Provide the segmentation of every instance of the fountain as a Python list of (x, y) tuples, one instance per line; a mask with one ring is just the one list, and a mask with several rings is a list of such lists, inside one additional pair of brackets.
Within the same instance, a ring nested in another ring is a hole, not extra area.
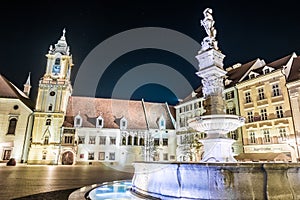
[(204, 154), (201, 163), (182, 162), (168, 163), (134, 162), (135, 172), (132, 182), (131, 194), (137, 194), (144, 197), (144, 199), (151, 199), (155, 198), (162, 199), (254, 199), (300, 199), (300, 191), (296, 188), (300, 187), (299, 163), (240, 163), (235, 160), (233, 156), (231, 147), (234, 140), (227, 137), (227, 133), (236, 129), (244, 124), (245, 120), (243, 117), (225, 114), (223, 95), (224, 86), (223, 79), (226, 73), (223, 67), (223, 60), (224, 56), (219, 50), (216, 39), (216, 29), (213, 27), (215, 22), (212, 16), (212, 9), (208, 8), (204, 10), (204, 19), (200, 21), (208, 36), (204, 38), (201, 44), (201, 48), (196, 57), (199, 63), (199, 70), (196, 74), (202, 79), (202, 90), (205, 100), (205, 112), (203, 116), (197, 117), (189, 120), (189, 126), (194, 129), (207, 134), (207, 138), (201, 140), (204, 146)]
[[(199, 70), (196, 74), (202, 78), (202, 89), (205, 99), (205, 114), (201, 116), (189, 120), (189, 126), (199, 131), (207, 133), (207, 138), (201, 140), (204, 146), (204, 154), (201, 162), (197, 163), (187, 162), (137, 162), (133, 163), (135, 170), (130, 186), (126, 185), (126, 195), (122, 198), (127, 199), (199, 199), (241, 199), (245, 200), (249, 199), (300, 199), (300, 172), (300, 167), (298, 163), (240, 163), (236, 161), (232, 155), (231, 146), (234, 141), (226, 136), (228, 132), (236, 129), (244, 124), (244, 118), (239, 116), (225, 114), (224, 109), (224, 103), (222, 95), (224, 89), (223, 78), (227, 72), (223, 70), (223, 61), (224, 55), (219, 51), (216, 39), (216, 31), (214, 27), (214, 22), (211, 8), (204, 9), (204, 20), (201, 20), (201, 24), (205, 29), (208, 36), (204, 38), (201, 44), (201, 48), (196, 57), (199, 63)], [(92, 195), (98, 194), (106, 196), (101, 192), (112, 188), (105, 185), (104, 187), (96, 187), (85, 194), (89, 193)], [(110, 190), (114, 193), (122, 190), (124, 182), (117, 183), (118, 187), (114, 186), (115, 190)], [(89, 199), (97, 200), (102, 198), (94, 197)], [(118, 199), (115, 195), (109, 197)]]

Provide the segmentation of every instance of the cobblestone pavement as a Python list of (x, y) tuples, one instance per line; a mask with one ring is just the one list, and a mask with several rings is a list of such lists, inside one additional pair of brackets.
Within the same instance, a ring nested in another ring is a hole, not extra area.
[(133, 167), (121, 168), (112, 166), (96, 165), (55, 166), (30, 165), (22, 164), (17, 164), (17, 166), (12, 166), (0, 165), (0, 200), (23, 200), (27, 199), (32, 200), (67, 200), (69, 195), (74, 191), (84, 186), (117, 180), (131, 179), (133, 176)]

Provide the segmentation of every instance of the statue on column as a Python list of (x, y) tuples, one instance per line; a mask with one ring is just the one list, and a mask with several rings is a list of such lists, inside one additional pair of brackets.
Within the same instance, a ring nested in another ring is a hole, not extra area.
[(199, 22), (201, 22), (201, 26), (203, 26), (208, 36), (204, 38), (201, 44), (201, 48), (202, 47), (199, 53), (213, 48), (213, 49), (218, 50), (217, 42), (215, 38), (216, 38), (216, 29), (214, 28), (214, 24), (215, 22), (212, 15), (212, 9), (208, 8), (206, 8), (203, 13), (204, 15), (204, 19)]

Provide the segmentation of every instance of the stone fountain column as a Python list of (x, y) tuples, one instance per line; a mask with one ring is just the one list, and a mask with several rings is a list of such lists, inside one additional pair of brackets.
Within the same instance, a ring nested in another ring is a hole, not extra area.
[(207, 135), (206, 139), (201, 140), (204, 146), (204, 154), (202, 160), (204, 162), (236, 162), (232, 154), (232, 144), (236, 141), (227, 137), (227, 133), (236, 129), (244, 124), (244, 118), (234, 115), (227, 115), (225, 112), (225, 107), (223, 97), (224, 86), (223, 79), (227, 72), (223, 68), (223, 60), (225, 56), (221, 52), (218, 48), (216, 38), (216, 30), (214, 27), (214, 21), (212, 15), (212, 10), (208, 8), (204, 12), (205, 19), (201, 21), (201, 25), (204, 26), (208, 36), (204, 38), (201, 44), (201, 48), (196, 57), (199, 63), (199, 69), (196, 74), (202, 79), (202, 91), (205, 99), (204, 106), (205, 111), (204, 115), (193, 119), (189, 120), (189, 126), (201, 132), (205, 132)]

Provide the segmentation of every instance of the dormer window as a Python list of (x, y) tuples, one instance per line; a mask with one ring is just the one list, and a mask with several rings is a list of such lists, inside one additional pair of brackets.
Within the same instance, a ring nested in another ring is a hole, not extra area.
[(159, 129), (161, 130), (166, 128), (165, 117), (164, 119), (163, 114), (159, 119)]
[(268, 66), (265, 66), (263, 69), (263, 74), (266, 74), (272, 72), (274, 69)]
[(81, 127), (82, 125), (82, 118), (79, 113), (76, 117), (75, 115), (74, 123), (74, 127)]
[(99, 116), (96, 120), (96, 127), (99, 128), (103, 128), (104, 124), (104, 118), (103, 120), (102, 116)]
[(249, 73), (249, 79), (251, 79), (256, 78), (259, 74), (255, 72), (254, 73), (253, 71)]
[(127, 120), (123, 117), (120, 121), (120, 129), (122, 130), (127, 129)]

